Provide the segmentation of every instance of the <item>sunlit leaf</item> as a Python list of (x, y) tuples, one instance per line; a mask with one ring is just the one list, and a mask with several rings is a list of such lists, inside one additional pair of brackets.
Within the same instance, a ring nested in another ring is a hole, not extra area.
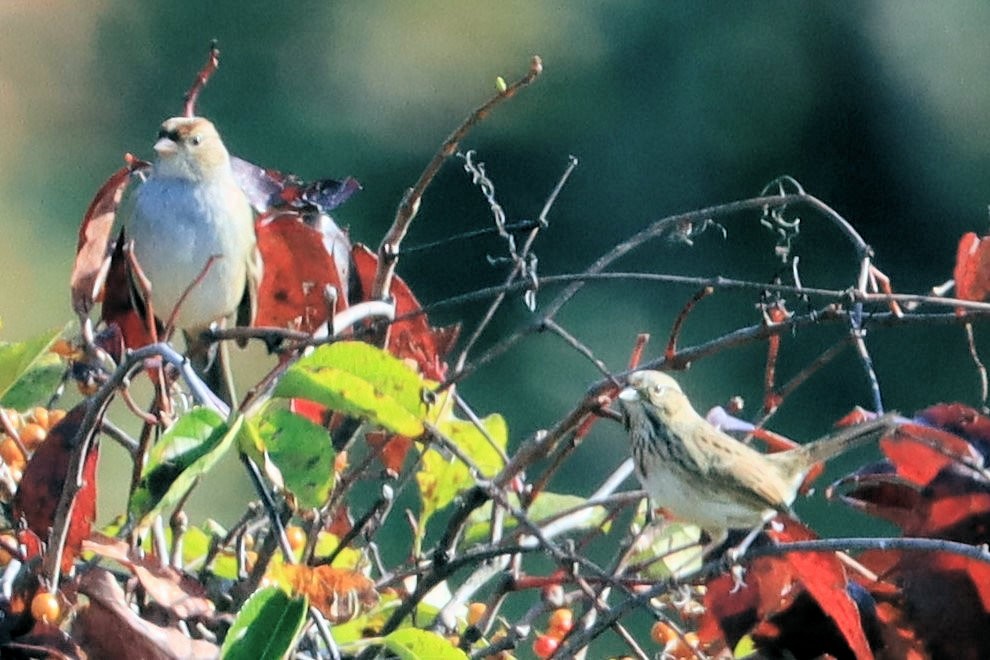
[(0, 405), (11, 408), (23, 410), (51, 396), (62, 375), (61, 359), (49, 350), (61, 333), (61, 329), (49, 331), (25, 342), (12, 343), (0, 342)]
[[(538, 494), (532, 503), (528, 512), (530, 520), (539, 526), (548, 522), (563, 512), (578, 508), (586, 502), (584, 497), (553, 493), (544, 491)], [(470, 544), (484, 541), (490, 536), (492, 503), (488, 502), (471, 513), (463, 538), (463, 544)], [(572, 527), (568, 529), (568, 533), (577, 533), (602, 527), (607, 531), (606, 522), (609, 513), (605, 507), (597, 505), (586, 509), (586, 516)], [(519, 522), (511, 515), (504, 518), (503, 525), (505, 530), (514, 529)], [(518, 496), (511, 494), (508, 501), (518, 506)]]
[(469, 467), (454, 455), (446, 455), (437, 449), (431, 448), (424, 452), (420, 469), (416, 476), (420, 490), (422, 505), (420, 520), (421, 531), (432, 514), (449, 504), (462, 492), (473, 485), (478, 477), (493, 477), (504, 465), (503, 453), (507, 444), (508, 432), (504, 418), (495, 413), (480, 420), (484, 432), (471, 421), (458, 419), (453, 413), (453, 395), (449, 390), (442, 394), (436, 405), (431, 409), (430, 417), (439, 433), (453, 442), (472, 462), (481, 473), (475, 476)]
[(402, 628), (389, 634), (384, 640), (386, 648), (402, 660), (466, 660), (467, 655), (444, 638), (434, 633), (414, 628)]
[(328, 565), (311, 566), (283, 564), (272, 574), (278, 582), (288, 586), (293, 594), (306, 596), (313, 605), (333, 624), (342, 623), (348, 621), (377, 604), (379, 597), (373, 581), (357, 570), (336, 567)]
[(153, 516), (162, 510), (176, 505), (201, 476), (207, 473), (231, 447), (244, 418), (237, 417), (232, 426), (228, 426), (217, 412), (206, 408), (195, 408), (184, 415), (165, 433), (149, 454), (148, 462), (142, 471), (141, 480), (129, 504), (129, 510), (132, 517), (141, 521), (139, 526), (144, 527)]
[(258, 591), (250, 597), (238, 613), (224, 641), (220, 656), (226, 660), (274, 660), (284, 658), (293, 646), (305, 622), (308, 606), (305, 598), (292, 598), (278, 587), (269, 587)]
[(301, 359), (286, 371), (273, 393), (277, 397), (307, 399), (343, 413), (367, 419), (378, 425), (399, 434), (415, 438), (423, 433), (422, 421), (427, 408), (423, 401), (423, 392), (426, 385), (422, 378), (404, 362), (364, 342), (348, 341), (319, 347), (311, 354)]
[(266, 455), (268, 460), (280, 473), (283, 486), (293, 495), (298, 506), (302, 508), (317, 508), (326, 503), (334, 481), (333, 467), (335, 454), (328, 431), (323, 427), (285, 409), (273, 409), (267, 411), (256, 420), (249, 421), (257, 430), (257, 438), (261, 445), (258, 449)]
[(702, 545), (700, 541), (701, 531), (697, 526), (676, 523), (660, 525), (650, 525), (638, 536), (630, 554), (630, 563), (643, 566), (640, 576), (658, 579), (665, 579), (674, 576), (687, 575), (697, 570), (702, 564)]

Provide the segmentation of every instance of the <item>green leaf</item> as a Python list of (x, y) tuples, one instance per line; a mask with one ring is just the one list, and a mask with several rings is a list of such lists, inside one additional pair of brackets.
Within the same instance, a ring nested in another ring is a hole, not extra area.
[(420, 491), (422, 506), (419, 529), (424, 530), (428, 520), (434, 513), (450, 504), (461, 492), (474, 485), (477, 477), (493, 477), (504, 465), (503, 453), (507, 444), (508, 432), (504, 418), (497, 414), (492, 414), (480, 420), (484, 433), (472, 422), (456, 418), (453, 413), (453, 397), (449, 392), (445, 392), (431, 411), (431, 416), (438, 432), (449, 440), (475, 464), (481, 474), (473, 475), (467, 465), (453, 456), (448, 456), (433, 448), (428, 449), (422, 456), (421, 468), (416, 476)]
[(0, 405), (20, 410), (24, 410), (50, 397), (60, 380), (64, 369), (60, 357), (50, 352), (51, 346), (62, 333), (63, 329), (53, 330), (25, 342), (13, 343), (0, 342)]
[(423, 378), (404, 362), (382, 350), (362, 342), (345, 341), (319, 347), (311, 354), (301, 359), (287, 370), (273, 392), (276, 397), (307, 399), (349, 415), (365, 418), (390, 431), (409, 437), (417, 437), (423, 433), (423, 419), (427, 409), (423, 401), (423, 392), (427, 385)]
[(384, 640), (386, 648), (402, 660), (466, 660), (468, 656), (444, 638), (434, 633), (414, 628), (402, 628), (387, 635)]
[(181, 417), (163, 436), (150, 452), (147, 463), (142, 471), (141, 481), (129, 504), (129, 511), (132, 519), (140, 519), (139, 527), (144, 527), (162, 510), (176, 505), (195, 484), (196, 480), (208, 472), (231, 446), (243, 420), (239, 415), (229, 427), (217, 412), (206, 408), (194, 408)]
[(221, 649), (221, 657), (225, 660), (272, 660), (285, 658), (293, 647), (306, 619), (308, 605), (305, 598), (292, 598), (278, 587), (269, 587), (255, 592), (241, 608), (228, 632)]
[(646, 568), (640, 572), (643, 577), (655, 579), (663, 579), (690, 574), (698, 570), (702, 564), (701, 530), (697, 526), (675, 522), (671, 523), (661, 522), (647, 526), (638, 536), (629, 556), (631, 564), (644, 564)]
[(276, 409), (265, 412), (258, 420), (249, 421), (257, 430), (257, 439), (260, 443), (259, 449), (267, 455), (268, 462), (279, 471), (284, 488), (294, 495), (297, 503), (302, 508), (315, 508), (325, 505), (334, 482), (333, 466), (335, 454), (328, 431), (323, 427), (287, 410)]
[[(528, 511), (530, 519), (538, 525), (548, 522), (563, 512), (573, 510), (586, 502), (585, 498), (579, 496), (553, 493), (544, 491), (538, 494), (532, 503)], [(491, 512), (492, 503), (488, 502), (471, 513), (461, 542), (466, 545), (486, 541), (490, 534)], [(586, 515), (581, 521), (568, 529), (568, 533), (582, 532), (602, 527), (608, 519), (608, 511), (604, 506), (596, 505), (585, 510)], [(503, 523), (507, 532), (517, 526), (517, 520), (512, 516), (507, 516)], [(518, 505), (518, 496), (512, 494), (509, 501), (514, 505)]]

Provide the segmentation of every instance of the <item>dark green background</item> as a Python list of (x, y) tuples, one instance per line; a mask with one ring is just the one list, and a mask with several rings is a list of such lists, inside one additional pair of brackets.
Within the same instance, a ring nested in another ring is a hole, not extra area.
[[(200, 111), (215, 120), (231, 151), (251, 161), (308, 177), (354, 175), (365, 189), (338, 213), (355, 240), (377, 245), (398, 201), (443, 138), (469, 110), (493, 92), (497, 75), (512, 79), (525, 71), (531, 54), (543, 55), (546, 71), (539, 83), (503, 107), (468, 137), (496, 183), (498, 197), (512, 219), (535, 216), (572, 153), (582, 162), (564, 191), (536, 248), (542, 274), (577, 272), (618, 241), (663, 215), (754, 195), (775, 176), (789, 173), (847, 217), (876, 249), (878, 262), (901, 291), (922, 291), (950, 277), (959, 234), (986, 227), (990, 40), (990, 6), (982, 2), (610, 2), (314, 2), (268, 3), (175, 1), (158, 3), (54, 1), (0, 4), (0, 267), (0, 312), (7, 341), (26, 337), (70, 318), (67, 285), (78, 223), (93, 193), (128, 151), (147, 158), (160, 121), (181, 111), (181, 99), (214, 36), (221, 41), (222, 67), (201, 97)], [(551, 336), (536, 336), (471, 377), (461, 390), (481, 413), (500, 411), (509, 419), (513, 443), (560, 418), (598, 376), (589, 363)], [(959, 327), (875, 332), (869, 338), (888, 405), (908, 412), (938, 400), (976, 401), (976, 384)], [(673, 317), (693, 291), (663, 285), (590, 285), (561, 316), (561, 321), (614, 369), (622, 368), (637, 332), (652, 332), (651, 357), (661, 352)], [(622, 268), (770, 280), (778, 269), (770, 237), (752, 217), (726, 220), (727, 241), (711, 232), (688, 246), (656, 242), (622, 263)], [(791, 398), (773, 426), (802, 439), (818, 435), (853, 405), (870, 403), (861, 370), (849, 352)], [(502, 280), (484, 256), (502, 254), (498, 240), (484, 239), (408, 256), (399, 269), (425, 302)], [(449, 163), (430, 190), (406, 244), (410, 246), (490, 224), (488, 210), (455, 162)], [(681, 380), (701, 409), (742, 393), (755, 413), (761, 390), (763, 347), (752, 346), (700, 362)], [(798, 247), (806, 284), (845, 287), (852, 283), (855, 256), (830, 227), (807, 214)], [(625, 443), (615, 425), (601, 424), (563, 472), (558, 488), (583, 495), (626, 455)], [(722, 293), (704, 302), (687, 324), (681, 344), (702, 341), (757, 320), (753, 296)], [(787, 338), (779, 372), (785, 380), (840, 334), (825, 327)], [(245, 492), (216, 482), (195, 503), (198, 512), (230, 520)], [(486, 336), (486, 346), (528, 319), (522, 303), (514, 299)], [(849, 530), (835, 506), (806, 514), (825, 533)], [(445, 311), (436, 322), (476, 321), (480, 305)]]

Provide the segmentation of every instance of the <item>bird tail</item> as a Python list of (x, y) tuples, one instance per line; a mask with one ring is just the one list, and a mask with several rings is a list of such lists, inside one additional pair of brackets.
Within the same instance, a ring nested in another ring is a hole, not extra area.
[(809, 465), (827, 460), (841, 453), (879, 437), (895, 428), (896, 413), (890, 412), (871, 420), (845, 428), (837, 432), (806, 444), (794, 450), (794, 454), (800, 454)]
[(185, 332), (187, 348), (186, 354), (194, 369), (208, 387), (223, 401), (229, 405), (233, 402), (233, 394), (228, 376), (229, 364), (228, 352), (224, 343), (213, 343), (203, 340), (199, 332)]

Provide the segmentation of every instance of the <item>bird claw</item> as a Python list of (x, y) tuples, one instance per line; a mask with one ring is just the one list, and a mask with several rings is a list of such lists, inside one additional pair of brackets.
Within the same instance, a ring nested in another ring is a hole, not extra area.
[(738, 593), (739, 591), (747, 586), (744, 580), (745, 574), (745, 568), (739, 564), (733, 564), (730, 568), (730, 573), (733, 580), (733, 585), (729, 593), (732, 594)]

